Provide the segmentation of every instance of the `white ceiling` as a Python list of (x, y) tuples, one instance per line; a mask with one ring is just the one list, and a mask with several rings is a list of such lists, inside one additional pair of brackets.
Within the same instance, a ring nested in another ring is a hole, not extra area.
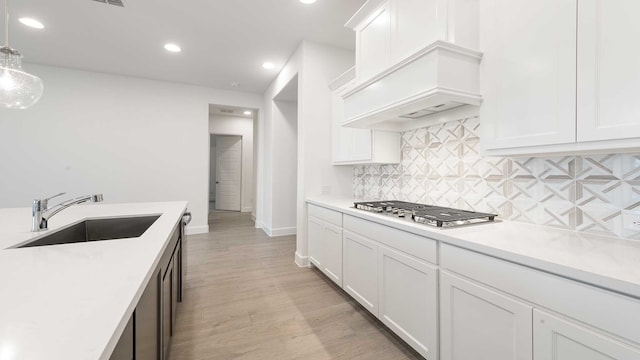
[[(303, 39), (329, 44), (350, 49), (354, 48), (354, 33), (343, 25), (366, 0), (318, 0), (315, 4), (306, 5), (294, 0), (124, 0), (124, 8), (89, 0), (10, 0), (10, 24), (11, 46), (22, 52), (26, 63), (35, 63), (193, 84), (225, 89), (262, 93)], [(45, 23), (45, 30), (35, 30), (20, 24), (17, 19), (26, 16), (33, 17)], [(182, 47), (182, 52), (177, 54), (168, 53), (162, 46), (168, 42), (174, 42)], [(276, 69), (266, 70), (260, 66), (265, 61), (276, 63)], [(232, 81), (240, 85), (235, 88), (231, 86)]]

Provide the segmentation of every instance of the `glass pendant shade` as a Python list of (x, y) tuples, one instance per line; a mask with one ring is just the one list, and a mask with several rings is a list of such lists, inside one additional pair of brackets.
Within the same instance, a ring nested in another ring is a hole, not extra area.
[(21, 62), (22, 56), (18, 51), (5, 46), (0, 48), (0, 106), (5, 108), (16, 109), (25, 109), (36, 103), (41, 97), (43, 93), (43, 81), (38, 77), (27, 73), (22, 70)]

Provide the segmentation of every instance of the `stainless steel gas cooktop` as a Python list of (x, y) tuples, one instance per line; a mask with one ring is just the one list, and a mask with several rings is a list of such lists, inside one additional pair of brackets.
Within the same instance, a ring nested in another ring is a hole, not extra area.
[(413, 220), (414, 222), (438, 227), (451, 227), (486, 222), (491, 222), (495, 220), (496, 214), (491, 214), (422, 204), (394, 200), (392, 201), (358, 202), (354, 203), (354, 208), (375, 213)]

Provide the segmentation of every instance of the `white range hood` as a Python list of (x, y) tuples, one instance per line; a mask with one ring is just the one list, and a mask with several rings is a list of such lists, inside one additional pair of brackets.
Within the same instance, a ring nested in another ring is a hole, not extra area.
[(482, 57), (482, 53), (445, 41), (436, 41), (420, 51), (370, 79), (356, 86), (344, 95), (345, 120), (343, 126), (399, 131), (403, 128), (402, 123), (422, 118), (443, 111), (466, 105), (480, 105), (482, 98), (479, 92), (479, 65)]

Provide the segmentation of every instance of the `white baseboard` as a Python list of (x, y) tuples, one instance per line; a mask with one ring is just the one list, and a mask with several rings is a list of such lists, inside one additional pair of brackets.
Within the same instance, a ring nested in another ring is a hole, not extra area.
[(296, 227), (295, 227), (271, 228), (265, 227), (263, 226), (262, 228), (269, 237), (274, 237), (291, 235), (295, 235), (296, 233)]
[(209, 226), (207, 225), (205, 226), (187, 226), (185, 230), (187, 235), (204, 234), (209, 232)]
[(253, 219), (255, 222), (255, 228), (259, 229), (263, 228), (262, 223), (258, 221), (254, 218)]
[(309, 264), (308, 256), (301, 256), (296, 250), (295, 255), (295, 263), (300, 267), (309, 267), (310, 262)]
[(253, 209), (250, 205), (249, 207), (245, 207), (241, 208), (241, 212), (252, 212), (253, 210)]

